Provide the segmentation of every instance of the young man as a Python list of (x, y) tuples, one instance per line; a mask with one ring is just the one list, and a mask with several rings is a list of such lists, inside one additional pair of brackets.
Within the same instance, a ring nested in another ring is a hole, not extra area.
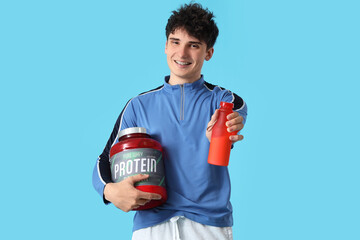
[[(183, 6), (170, 17), (166, 29), (167, 42), (166, 40), (165, 51), (170, 72), (170, 76), (165, 77), (165, 83), (161, 86), (131, 99), (126, 105), (117, 120), (112, 133), (103, 152), (99, 157), (93, 173), (93, 184), (106, 203), (110, 202), (123, 211), (127, 212), (145, 204), (153, 199), (160, 199), (160, 195), (138, 191), (134, 186), (136, 182), (146, 179), (148, 175), (136, 175), (117, 183), (112, 183), (109, 162), (109, 151), (112, 145), (117, 141), (116, 136), (120, 130), (131, 127), (145, 127), (151, 136), (162, 144), (165, 151), (165, 170), (168, 199), (166, 203), (158, 207), (137, 212), (134, 218), (133, 240), (177, 239), (232, 239), (232, 207), (230, 201), (230, 181), (227, 167), (221, 167), (208, 164), (207, 159), (211, 134), (211, 126), (216, 122), (218, 115), (217, 109), (222, 101), (234, 103), (234, 112), (228, 115), (227, 127), (229, 132), (238, 131), (243, 128), (247, 113), (246, 103), (237, 95), (229, 91), (204, 81), (201, 71), (204, 61), (209, 61), (213, 57), (215, 41), (218, 35), (218, 29), (213, 19), (213, 14), (198, 4), (191, 4)], [(243, 139), (243, 135), (234, 135), (230, 138), (234, 143)]]

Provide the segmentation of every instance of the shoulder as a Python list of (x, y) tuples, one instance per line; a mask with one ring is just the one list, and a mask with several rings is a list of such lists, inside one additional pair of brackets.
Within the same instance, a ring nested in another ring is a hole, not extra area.
[(158, 93), (162, 90), (163, 86), (164, 85), (157, 87), (148, 91), (141, 93), (138, 95), (132, 98), (127, 102), (120, 115), (122, 120), (122, 118), (123, 114), (126, 118), (132, 118), (136, 119), (136, 112), (146, 104), (146, 106), (150, 106), (154, 105), (154, 104), (153, 100), (158, 98), (154, 97), (154, 95)]
[(225, 89), (217, 85), (212, 84), (206, 81), (204, 81), (204, 86), (210, 91), (215, 93), (216, 92), (222, 91)]
[(233, 92), (225, 88), (218, 85), (215, 85), (208, 82), (204, 81), (204, 84), (208, 91), (217, 96), (218, 99), (220, 99), (220, 101), (224, 101), (234, 103), (234, 110), (238, 110), (244, 108), (246, 105), (244, 100), (240, 96)]
[(139, 94), (138, 97), (140, 96), (144, 96), (149, 94), (151, 94), (149, 95), (154, 94), (160, 91), (164, 88), (164, 85), (162, 85), (160, 86), (145, 92)]
[(155, 88), (139, 94), (131, 99), (130, 98), (130, 102), (134, 102), (148, 100), (157, 95), (164, 87), (164, 85), (162, 85)]

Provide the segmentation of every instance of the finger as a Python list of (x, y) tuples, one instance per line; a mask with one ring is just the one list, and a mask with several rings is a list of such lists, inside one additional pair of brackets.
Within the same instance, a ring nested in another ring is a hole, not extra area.
[(135, 183), (146, 179), (150, 176), (147, 174), (137, 174), (139, 175), (135, 175), (127, 178), (125, 179), (131, 183), (131, 184), (135, 184)]
[(131, 209), (131, 210), (135, 210), (141, 206), (139, 205), (134, 205)]
[(143, 206), (152, 200), (144, 199), (140, 199), (138, 200), (137, 201), (137, 205), (142, 206)]
[(243, 118), (240, 116), (239, 116), (235, 118), (227, 121), (226, 124), (227, 127), (230, 127), (234, 125), (241, 124), (242, 124), (243, 120), (242, 122)]
[(227, 119), (230, 120), (237, 117), (238, 115), (239, 117), (239, 113), (235, 111), (233, 111), (233, 112), (227, 115)]
[(230, 138), (229, 139), (234, 143), (238, 141), (240, 141), (244, 139), (244, 136), (242, 135), (232, 135), (228, 137)]
[(208, 124), (209, 125), (207, 126), (212, 125), (217, 121), (219, 113), (218, 109), (216, 109), (210, 120)]
[(227, 115), (227, 120), (230, 120), (240, 117), (242, 122), (243, 118), (238, 112), (234, 112)]
[(163, 197), (161, 195), (153, 193), (146, 192), (138, 190), (138, 194), (137, 199), (153, 200), (159, 200)]
[(216, 109), (209, 122), (207, 126), (206, 132), (207, 130), (207, 132), (211, 131), (218, 118), (219, 113), (218, 110), (219, 109)]
[(237, 124), (227, 128), (227, 131), (230, 132), (237, 132), (243, 129), (244, 125), (241, 123), (239, 124)]

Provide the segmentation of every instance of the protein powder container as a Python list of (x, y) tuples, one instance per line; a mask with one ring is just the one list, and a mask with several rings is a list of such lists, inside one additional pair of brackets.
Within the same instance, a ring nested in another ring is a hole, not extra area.
[(163, 152), (161, 144), (155, 140), (148, 134), (146, 133), (146, 129), (141, 127), (134, 127), (132, 128), (128, 128), (120, 131), (118, 137), (120, 141), (111, 147), (110, 154), (110, 159), (112, 180), (114, 183), (119, 182), (128, 177), (139, 174), (148, 174), (149, 178), (145, 180), (138, 182), (133, 185), (139, 190), (159, 194), (163, 197), (159, 200), (152, 200), (145, 205), (138, 208), (135, 210), (142, 210), (152, 208), (161, 205), (167, 200), (167, 196), (165, 184), (165, 175), (163, 157)]

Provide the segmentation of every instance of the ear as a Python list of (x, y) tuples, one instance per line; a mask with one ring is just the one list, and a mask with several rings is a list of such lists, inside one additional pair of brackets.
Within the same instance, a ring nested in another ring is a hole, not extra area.
[(167, 54), (168, 41), (166, 41), (165, 48), (165, 54)]
[(213, 47), (209, 49), (208, 49), (206, 53), (205, 60), (208, 61), (212, 58), (214, 52), (214, 48)]

